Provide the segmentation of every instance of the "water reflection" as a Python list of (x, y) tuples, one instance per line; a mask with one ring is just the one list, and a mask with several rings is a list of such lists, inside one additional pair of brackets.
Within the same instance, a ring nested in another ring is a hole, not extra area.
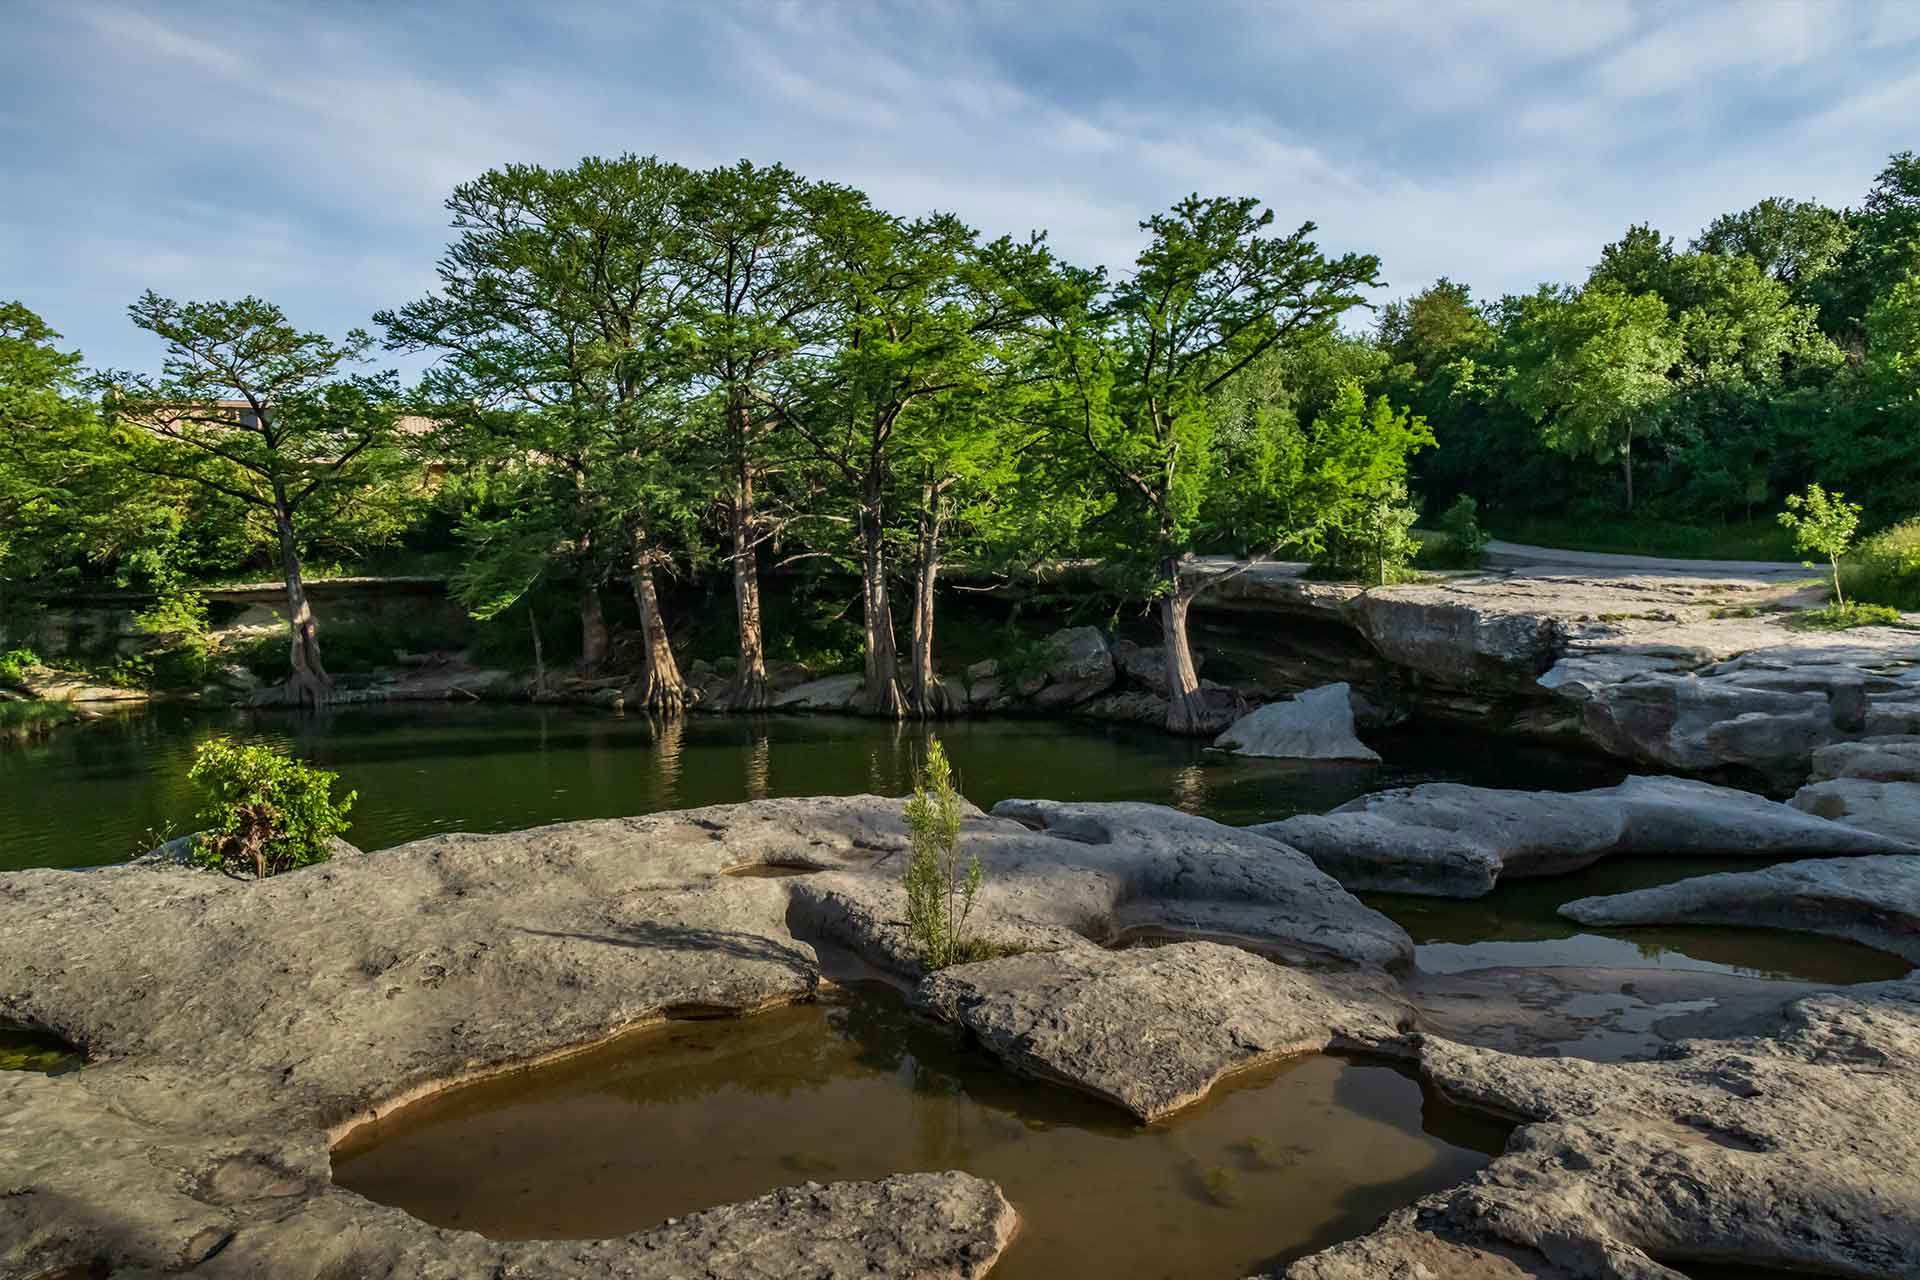
[(651, 761), (654, 780), (654, 794), (659, 808), (668, 809), (681, 807), (679, 782), (686, 739), (687, 719), (683, 716), (664, 717), (649, 714), (646, 718), (651, 743)]
[(771, 740), (763, 727), (758, 729), (750, 742), (745, 759), (744, 794), (746, 799), (759, 800), (768, 798), (771, 793)]

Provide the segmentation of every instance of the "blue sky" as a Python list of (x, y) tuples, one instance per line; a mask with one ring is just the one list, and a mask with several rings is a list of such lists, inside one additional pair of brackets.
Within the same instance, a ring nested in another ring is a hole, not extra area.
[(428, 289), (447, 231), (441, 203), (452, 184), (508, 160), (566, 164), (586, 153), (649, 152), (697, 166), (750, 157), (856, 185), (898, 212), (949, 209), (991, 234), (1044, 227), (1067, 256), (1124, 267), (1138, 243), (1137, 220), (1188, 192), (1260, 195), (1288, 225), (1312, 218), (1327, 249), (1377, 252), (1393, 297), (1447, 273), (1488, 296), (1583, 275), (1604, 242), (1639, 219), (1686, 239), (1712, 216), (1774, 194), (1854, 204), (1892, 151), (1920, 147), (1920, 2), (1852, 0), (1698, 2), (1158, 3), (634, 3), (564, 0), (499, 5), (337, 1), (307, 4), (0, 0), (0, 297), (20, 297), (99, 366), (146, 366), (156, 353), (124, 318), (142, 288), (191, 299), (257, 293), (281, 303), (298, 324), (337, 332)]

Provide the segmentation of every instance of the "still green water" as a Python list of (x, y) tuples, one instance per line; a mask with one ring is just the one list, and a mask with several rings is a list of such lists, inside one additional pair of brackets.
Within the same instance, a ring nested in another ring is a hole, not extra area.
[[(563, 820), (627, 815), (780, 796), (906, 792), (928, 730), (918, 725), (828, 716), (690, 717), (657, 727), (644, 718), (573, 708), (430, 703), (343, 708), (318, 716), (286, 712), (210, 712), (164, 706), (57, 733), (29, 746), (0, 751), (0, 868), (101, 865), (148, 849), (159, 829), (189, 830), (196, 801), (185, 777), (196, 745), (217, 733), (279, 746), (341, 775), (341, 786), (357, 790), (350, 840), (372, 850), (445, 831), (506, 831)], [(983, 719), (937, 725), (967, 796), (983, 808), (1007, 797), (1152, 801), (1240, 824), (1328, 809), (1368, 791), (1433, 779), (1562, 789), (1616, 782), (1623, 772), (1589, 758), (1444, 734), (1399, 734), (1383, 742), (1387, 764), (1239, 760), (1151, 730), (1047, 720)]]

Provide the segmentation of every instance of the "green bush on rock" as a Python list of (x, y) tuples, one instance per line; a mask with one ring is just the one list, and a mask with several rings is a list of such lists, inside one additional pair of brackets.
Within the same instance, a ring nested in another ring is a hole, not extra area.
[(352, 791), (336, 801), (331, 793), (338, 774), (309, 767), (270, 747), (240, 745), (222, 736), (208, 741), (198, 749), (189, 776), (208, 797), (198, 816), (207, 828), (195, 840), (189, 853), (194, 865), (232, 875), (263, 878), (329, 859), (333, 839), (351, 826), (346, 816), (356, 796)]
[(1863, 541), (1842, 569), (1841, 580), (1850, 599), (1908, 610), (1920, 609), (1920, 519), (1903, 521)]
[(953, 783), (950, 763), (938, 738), (930, 737), (926, 756), (904, 810), (910, 839), (910, 856), (905, 873), (909, 934), (922, 950), (929, 968), (938, 969), (975, 958), (977, 949), (965, 936), (965, 928), (983, 877), (977, 854), (963, 869), (957, 848), (964, 800)]

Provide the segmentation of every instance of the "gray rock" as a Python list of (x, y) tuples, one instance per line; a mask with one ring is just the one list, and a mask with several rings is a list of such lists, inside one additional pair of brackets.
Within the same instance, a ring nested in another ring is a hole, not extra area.
[(1084, 626), (1057, 631), (1049, 640), (1049, 659), (1044, 672), (1044, 683), (1035, 689), (1022, 688), (1021, 692), (1039, 709), (1061, 709), (1086, 700), (1109, 689), (1116, 679), (1114, 663), (1104, 636), (1096, 627)]
[(1801, 788), (1789, 802), (1796, 808), (1813, 815), (1920, 845), (1920, 783), (1908, 781), (1875, 781), (1853, 776), (1812, 783)]
[(966, 678), (970, 683), (984, 681), (999, 676), (1001, 672), (1001, 662), (997, 659), (986, 659), (969, 665), (965, 670)]
[(1811, 761), (1810, 780), (1815, 782), (1843, 778), (1854, 778), (1875, 781), (1920, 781), (1920, 735), (1881, 735), (1822, 747), (1814, 753)]
[(1811, 860), (1786, 863), (1758, 870), (1710, 875), (1625, 893), (1579, 899), (1561, 906), (1559, 913), (1582, 924), (1610, 926), (1682, 923), (1746, 926), (1805, 931), (1847, 939), (1885, 950), (1920, 965), (1920, 855), (1909, 854)]
[[(1400, 970), (1411, 966), (1411, 941), (1402, 929), (1354, 898), (1297, 851), (1247, 831), (1160, 806), (1134, 803), (1076, 804), (1034, 800), (1004, 800), (991, 813), (1037, 835), (1040, 844), (1005, 836), (1006, 872), (998, 876), (985, 856), (990, 891), (997, 879), (1008, 904), (999, 912), (1070, 927), (1084, 936), (1106, 941), (1133, 931), (1227, 939), (1295, 965), (1344, 965)], [(1081, 847), (1069, 855), (1047, 847), (1057, 842)]]
[(807, 710), (840, 711), (852, 707), (859, 697), (864, 681), (861, 673), (849, 673), (805, 682), (772, 694), (767, 702), (771, 708), (786, 710)]
[[(1169, 688), (1166, 665), (1166, 652), (1164, 646), (1143, 646), (1122, 637), (1112, 644), (1111, 649), (1116, 668), (1128, 681), (1151, 693), (1165, 698)], [(1204, 669), (1206, 658), (1204, 651), (1190, 646), (1190, 654), (1196, 673)]]
[(1356, 738), (1349, 684), (1339, 683), (1303, 692), (1287, 700), (1271, 703), (1239, 718), (1213, 741), (1214, 748), (1248, 756), (1379, 761), (1381, 757)]
[(1297, 848), (1350, 889), (1475, 898), (1489, 892), (1500, 879), (1565, 874), (1614, 855), (1651, 854), (1744, 855), (1763, 857), (1879, 854), (1914, 850), (1903, 840), (1810, 816), (1792, 807), (1744, 792), (1682, 778), (1632, 778), (1617, 786), (1570, 794), (1510, 791), (1444, 783), (1428, 784), (1361, 797), (1324, 815), (1304, 815), (1247, 828)]
[[(899, 799), (856, 797), (775, 801), (552, 826), (508, 835), (444, 835), (255, 882), (141, 866), (0, 873), (0, 1019), (46, 1029), (86, 1048), (91, 1065), (69, 1075), (0, 1077), (0, 1275), (34, 1275), (101, 1257), (127, 1276), (195, 1264), (204, 1275), (684, 1274), (721, 1256), (728, 1276), (980, 1275), (1004, 1245), (1013, 1220), (994, 1187), (957, 1173), (792, 1190), (615, 1242), (503, 1243), (436, 1229), (331, 1186), (328, 1142), (400, 1104), (481, 1074), (538, 1060), (666, 1017), (739, 1013), (810, 997), (822, 978), (814, 940), (850, 943), (865, 960), (919, 976), (920, 960), (905, 932), (901, 868), (907, 844)], [(1293, 962), (1362, 971), (1324, 989), (1387, 992), (1382, 967), (1410, 965), (1411, 940), (1294, 852), (1228, 827), (1152, 805), (1026, 805), (1023, 822), (968, 813), (961, 853), (980, 855), (988, 877), (976, 914), (990, 943), (1103, 959), (1099, 941), (1131, 932), (1228, 936)], [(1143, 1038), (1178, 1001), (1144, 980), (1100, 984), (1101, 1006), (1121, 1037)], [(1205, 973), (1286, 971), (1223, 947)], [(778, 880), (725, 874), (769, 864), (815, 871)]]
[(1333, 1047), (1379, 1049), (1411, 1026), (1412, 1010), (1380, 974), (1324, 974), (1286, 968), (1237, 949), (1203, 941), (1121, 951), (1080, 950), (1013, 956), (944, 970), (922, 980), (915, 1001), (970, 1030), (989, 1050), (1018, 1070), (1093, 1093), (1149, 1122), (1199, 1100), (1223, 1074), (1272, 1058)]
[(1141, 690), (1125, 690), (1097, 696), (1073, 708), (1073, 715), (1082, 718), (1165, 727), (1169, 705), (1164, 695)]
[(1288, 1280), (1384, 1280), (1406, 1277), (1614, 1277), (1632, 1280), (1683, 1280), (1682, 1273), (1656, 1259), (1709, 1259), (1724, 1265), (1837, 1275), (1911, 1277), (1920, 1251), (1920, 1198), (1912, 1195), (1912, 1171), (1920, 1162), (1920, 1094), (1911, 1083), (1920, 1068), (1920, 981), (1909, 979), (1805, 997), (1788, 1006), (1781, 1028), (1766, 1037), (1681, 1043), (1662, 1061), (1618, 1064), (1504, 1054), (1429, 1037), (1421, 1044), (1421, 1071), (1438, 1091), (1460, 1104), (1523, 1120), (1502, 1156), (1474, 1179), (1393, 1215), (1372, 1235), (1292, 1264)]

